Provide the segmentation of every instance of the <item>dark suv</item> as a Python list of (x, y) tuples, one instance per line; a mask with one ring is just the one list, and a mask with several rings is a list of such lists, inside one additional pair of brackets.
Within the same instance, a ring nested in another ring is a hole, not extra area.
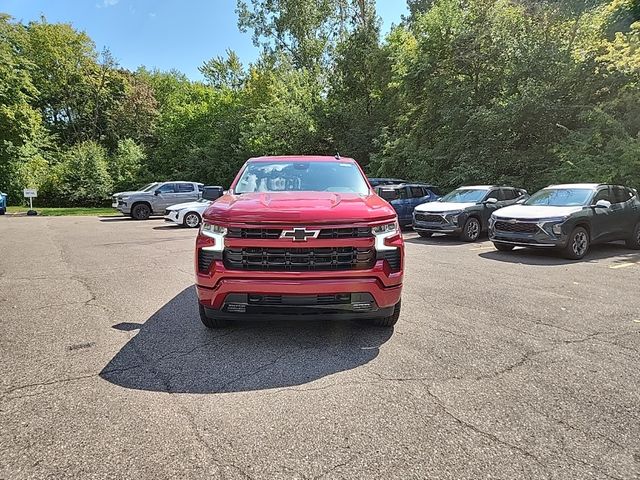
[(561, 249), (565, 257), (572, 259), (581, 259), (586, 255), (591, 244), (621, 240), (625, 240), (629, 248), (640, 249), (640, 201), (635, 190), (624, 186), (599, 184), (569, 184), (551, 186), (537, 192), (522, 204), (501, 209), (495, 212), (490, 219), (490, 238), (498, 250), (507, 251), (519, 246), (542, 248)]
[(504, 186), (464, 186), (451, 192), (435, 202), (422, 204), (415, 208), (413, 216), (413, 228), (423, 237), (429, 237), (435, 233), (442, 233), (452, 235), (459, 235), (463, 241), (474, 242), (480, 237), (481, 233), (487, 230), (489, 218), (494, 211), (498, 209), (526, 199), (528, 196), (525, 190)]
[(396, 185), (382, 185), (375, 187), (376, 193), (384, 199), (388, 201), (397, 213), (400, 225), (403, 227), (410, 225), (413, 221), (413, 211), (418, 205), (434, 201), (441, 197), (439, 188), (430, 184), (412, 183), (407, 183)]

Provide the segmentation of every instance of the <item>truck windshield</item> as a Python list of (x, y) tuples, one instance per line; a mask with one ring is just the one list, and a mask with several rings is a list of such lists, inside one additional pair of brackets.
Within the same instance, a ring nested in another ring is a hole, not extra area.
[(235, 187), (235, 193), (302, 191), (315, 191), (358, 194), (365, 195), (369, 193), (369, 186), (355, 163), (349, 162), (327, 161), (302, 162), (249, 162)]
[(524, 202), (524, 205), (541, 206), (577, 206), (588, 205), (595, 190), (589, 189), (585, 189), (573, 188), (569, 189), (559, 188), (555, 189), (544, 189), (537, 192)]
[(148, 184), (141, 188), (140, 189), (139, 191), (146, 192), (151, 190), (155, 188), (158, 184), (157, 182), (153, 183)]
[(442, 202), (459, 203), (475, 203), (479, 202), (483, 200), (488, 191), (489, 190), (483, 189), (457, 189), (444, 196), (441, 200)]

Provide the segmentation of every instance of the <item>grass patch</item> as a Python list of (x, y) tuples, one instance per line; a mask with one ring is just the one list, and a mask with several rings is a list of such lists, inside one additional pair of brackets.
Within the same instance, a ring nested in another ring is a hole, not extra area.
[[(63, 208), (35, 207), (34, 210), (38, 211), (38, 215), (47, 216), (119, 216), (122, 214), (114, 209), (109, 207), (87, 208), (83, 207)], [(8, 213), (26, 213), (29, 209), (28, 207), (16, 206), (10, 206), (6, 209)]]

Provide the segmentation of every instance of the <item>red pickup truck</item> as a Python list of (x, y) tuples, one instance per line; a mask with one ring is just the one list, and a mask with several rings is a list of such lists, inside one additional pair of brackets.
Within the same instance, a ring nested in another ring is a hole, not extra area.
[(205, 196), (218, 197), (205, 212), (196, 242), (195, 265), (200, 317), (206, 328), (224, 327), (229, 320), (241, 317), (264, 318), (291, 314), (308, 318), (365, 318), (378, 326), (391, 327), (397, 322), (400, 312), (404, 262), (404, 245), (395, 211), (387, 202), (374, 193), (359, 165), (351, 158), (315, 156), (254, 157), (245, 163), (226, 194), (205, 191)]

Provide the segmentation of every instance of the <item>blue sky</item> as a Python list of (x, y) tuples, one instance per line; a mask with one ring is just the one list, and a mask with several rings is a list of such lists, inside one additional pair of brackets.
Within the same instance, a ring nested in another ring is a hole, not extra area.
[[(252, 45), (250, 32), (243, 34), (237, 29), (236, 0), (26, 0), (0, 0), (0, 10), (24, 22), (37, 19), (43, 14), (49, 22), (66, 22), (87, 33), (94, 41), (98, 49), (107, 47), (123, 67), (134, 69), (141, 65), (164, 70), (175, 68), (183, 72), (193, 79), (201, 78), (198, 68), (205, 60), (224, 53), (227, 48), (233, 48), (245, 63), (251, 61), (257, 57), (257, 49)], [(406, 0), (377, 0), (378, 13), (382, 18), (385, 32), (406, 13)]]

